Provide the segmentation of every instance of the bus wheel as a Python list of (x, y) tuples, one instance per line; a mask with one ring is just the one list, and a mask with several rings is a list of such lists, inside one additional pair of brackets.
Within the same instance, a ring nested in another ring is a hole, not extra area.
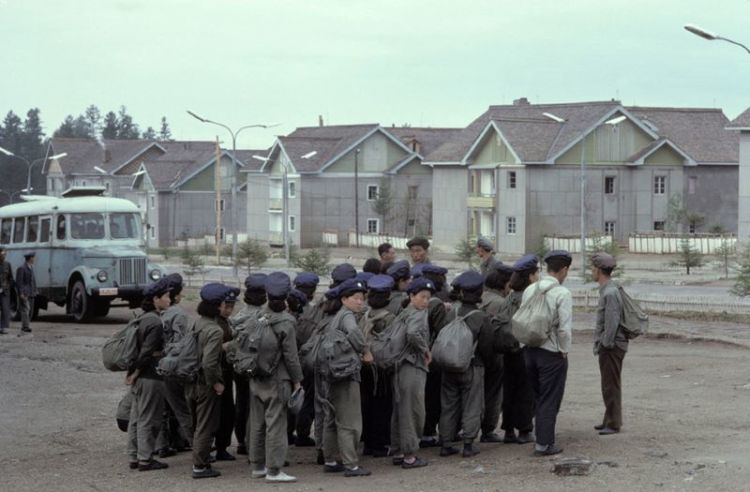
[(69, 312), (74, 318), (76, 322), (84, 322), (89, 320), (92, 314), (91, 311), (92, 303), (90, 298), (86, 292), (85, 286), (82, 281), (79, 280), (74, 283), (70, 296), (70, 303)]
[(105, 317), (108, 315), (110, 308), (110, 301), (104, 301), (100, 300), (93, 303), (92, 308), (92, 312), (94, 317)]
[(10, 297), (9, 301), (10, 305), (10, 319), (13, 321), (21, 321), (21, 315), (19, 307), (19, 301), (18, 294), (15, 288), (10, 288)]

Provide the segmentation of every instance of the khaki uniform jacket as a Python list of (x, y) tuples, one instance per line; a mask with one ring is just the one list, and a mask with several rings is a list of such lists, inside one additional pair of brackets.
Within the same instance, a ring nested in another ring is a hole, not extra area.
[(424, 358), (425, 354), (429, 351), (429, 340), (430, 334), (428, 322), (428, 310), (417, 310), (411, 303), (399, 315), (396, 322), (404, 322), (406, 325), (406, 352), (404, 357), (404, 361), (408, 362), (414, 366), (427, 372), (427, 365)]
[[(268, 347), (267, 350), (276, 350), (280, 351), (281, 355), (276, 373), (277, 379), (291, 381), (294, 383), (302, 382), (303, 376), (302, 371), (298, 356), (296, 336), (296, 321), (294, 317), (286, 311), (278, 313), (272, 311), (266, 307), (261, 311), (268, 321), (270, 327), (276, 336), (278, 343), (277, 347)], [(266, 350), (266, 347), (261, 346), (261, 350)]]
[(611, 280), (600, 287), (600, 295), (597, 310), (596, 326), (594, 332), (594, 354), (598, 354), (601, 348), (610, 349), (617, 347), (624, 351), (627, 351), (629, 343), (627, 338), (620, 325), (622, 314), (622, 298), (619, 287)]
[(198, 346), (201, 353), (201, 368), (199, 374), (199, 382), (204, 383), (210, 387), (217, 383), (224, 383), (221, 362), (223, 352), (222, 347), (224, 332), (215, 319), (200, 317), (196, 322), (194, 330), (198, 337)]

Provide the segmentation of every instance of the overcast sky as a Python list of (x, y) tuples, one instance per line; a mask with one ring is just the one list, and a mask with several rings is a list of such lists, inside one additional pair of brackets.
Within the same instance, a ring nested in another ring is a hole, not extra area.
[(218, 131), (187, 116), (186, 109), (236, 127), (246, 124), (280, 122), (275, 129), (243, 131), (238, 147), (269, 147), (275, 135), (288, 133), (298, 126), (316, 125), (319, 113), (330, 124), (373, 123), (421, 126), (464, 126), (492, 104), (504, 104), (524, 95), (535, 103), (619, 99), (629, 105), (719, 107), (732, 119), (750, 105), (750, 54), (723, 41), (706, 42), (681, 28), (689, 22), (750, 45), (750, 0), (487, 0), (267, 0), (0, 0), (0, 113), (11, 109), (21, 114), (35, 106), (41, 108), (45, 131), (50, 135), (68, 113), (77, 115), (93, 102), (104, 111), (126, 105), (137, 124), (158, 128), (160, 117), (166, 114), (176, 139), (213, 139)]

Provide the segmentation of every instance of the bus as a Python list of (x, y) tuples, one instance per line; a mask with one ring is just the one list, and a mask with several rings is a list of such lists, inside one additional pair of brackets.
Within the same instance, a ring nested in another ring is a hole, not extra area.
[[(34, 271), (38, 292), (34, 305), (34, 317), (41, 308), (46, 310), (50, 302), (66, 307), (66, 312), (79, 322), (107, 316), (112, 305), (119, 305), (134, 308), (141, 304), (143, 287), (160, 279), (165, 273), (162, 268), (149, 262), (145, 249), (140, 210), (135, 204), (127, 200), (103, 196), (104, 187), (70, 188), (61, 197), (41, 196), (22, 197), (26, 202), (0, 207), (0, 247), (6, 250), (6, 256), (14, 273), (24, 261), (24, 255), (29, 252), (35, 253)], [(11, 314), (18, 320), (17, 294), (13, 288), (11, 292)], [(119, 299), (121, 304), (114, 304)]]

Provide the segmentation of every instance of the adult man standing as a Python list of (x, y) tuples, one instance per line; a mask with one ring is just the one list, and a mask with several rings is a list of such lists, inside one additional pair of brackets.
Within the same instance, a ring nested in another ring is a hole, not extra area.
[(381, 263), (392, 263), (396, 261), (396, 251), (394, 247), (389, 243), (383, 243), (378, 246), (378, 252), (380, 259)]
[(409, 240), (406, 245), (409, 251), (413, 266), (420, 263), (430, 263), (429, 256), (429, 250), (430, 244), (428, 239), (424, 237), (418, 236)]
[(503, 264), (500, 260), (496, 258), (493, 244), (489, 239), (482, 237), (477, 240), (476, 251), (480, 259), (480, 273), (486, 276), (496, 265)]
[(555, 445), (555, 428), (557, 416), (563, 398), (567, 375), (568, 364), (567, 355), (570, 350), (572, 335), (572, 297), (570, 291), (562, 285), (566, 278), (573, 258), (568, 251), (554, 250), (545, 255), (544, 260), (547, 265), (548, 276), (530, 286), (524, 291), (520, 311), (541, 289), (548, 307), (554, 314), (553, 319), (557, 321), (550, 329), (549, 338), (540, 347), (527, 347), (524, 353), (529, 380), (533, 391), (536, 404), (535, 422), (537, 431), (534, 455), (539, 457), (560, 454), (563, 450)]
[(12, 268), (9, 262), (6, 261), (6, 254), (4, 249), (0, 247), (0, 334), (6, 334), (9, 327), (10, 315), (10, 293), (13, 286), (13, 279)]
[(601, 424), (594, 427), (602, 435), (609, 435), (619, 433), (622, 423), (621, 396), (621, 374), (623, 361), (628, 348), (629, 342), (620, 325), (622, 312), (622, 298), (619, 288), (611, 279), (612, 272), (616, 266), (616, 260), (610, 255), (606, 253), (597, 253), (592, 258), (592, 279), (598, 283), (600, 295), (597, 310), (597, 316), (594, 334), (594, 354), (598, 356), (601, 379), (601, 389), (605, 407), (605, 414)]
[(29, 252), (24, 255), (25, 263), (18, 268), (16, 274), (16, 281), (19, 303), (19, 309), (21, 314), (22, 332), (31, 332), (30, 321), (34, 311), (34, 300), (37, 294), (37, 290), (33, 267), (35, 256), (35, 252)]

